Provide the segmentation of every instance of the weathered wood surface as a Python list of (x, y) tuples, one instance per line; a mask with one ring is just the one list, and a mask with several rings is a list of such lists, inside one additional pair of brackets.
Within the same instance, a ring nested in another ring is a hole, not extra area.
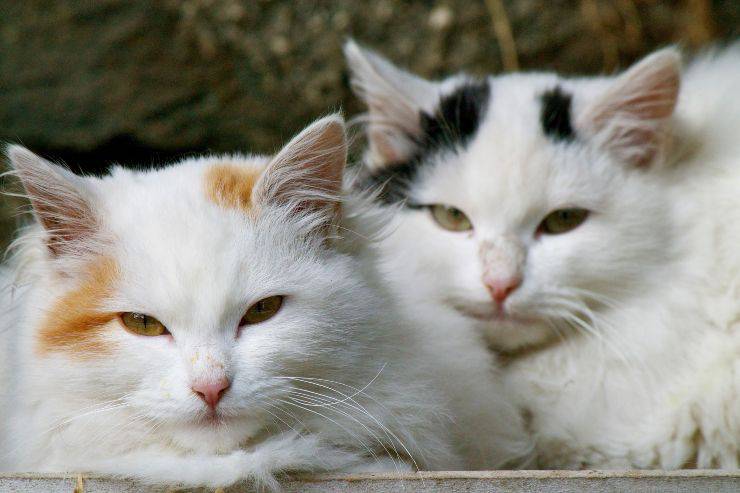
[[(687, 470), (683, 471), (530, 471), (458, 472), (430, 472), (402, 475), (386, 475), (306, 476), (288, 480), (282, 484), (284, 493), (317, 492), (396, 493), (402, 491), (433, 493), (480, 493), (534, 493), (579, 492), (602, 493), (610, 492), (651, 493), (693, 493), (697, 492), (734, 493), (740, 490), (740, 471), (713, 471)], [(145, 491), (187, 491), (167, 489), (147, 489), (130, 482), (93, 477), (69, 476), (0, 476), (0, 491), (11, 491), (19, 493), (131, 493)], [(237, 486), (220, 491), (236, 493), (254, 491), (249, 486)]]

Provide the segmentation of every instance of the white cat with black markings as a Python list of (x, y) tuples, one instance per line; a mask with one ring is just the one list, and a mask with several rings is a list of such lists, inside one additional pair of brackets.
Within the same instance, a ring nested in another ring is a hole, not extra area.
[[(379, 201), (389, 204), (395, 231), (382, 242), (383, 271), (414, 317), (433, 323), (446, 313), (447, 339), (477, 331), (504, 360), (503, 376), (514, 393), (536, 441), (538, 466), (548, 468), (623, 468), (738, 467), (740, 440), (740, 103), (740, 46), (699, 58), (682, 73), (679, 53), (673, 49), (659, 50), (615, 77), (566, 78), (550, 73), (518, 73), (480, 79), (460, 75), (435, 83), (402, 71), (383, 58), (350, 42), (345, 49), (356, 90), (368, 105), (365, 187), (380, 190)], [(466, 358), (464, 351), (450, 356)]]
[(528, 443), (515, 408), (504, 399), (502, 388), (475, 381), (492, 366), (484, 350), (463, 365), (444, 361), (448, 349), (431, 344), (397, 314), (396, 303), (377, 280), (358, 240), (373, 234), (371, 211), (342, 202), (341, 186), (347, 151), (343, 121), (334, 115), (313, 123), (274, 157), (232, 155), (191, 158), (157, 170), (135, 171), (117, 168), (103, 178), (77, 176), (17, 146), (9, 147), (9, 158), (33, 206), (36, 222), (19, 238), (11, 270), (3, 274), (0, 303), (14, 309), (0, 313), (3, 358), (2, 421), (9, 425), (0, 439), (0, 470), (47, 472), (87, 471), (129, 477), (156, 484), (224, 486), (249, 479), (276, 488), (275, 475), (288, 471), (396, 471), (490, 467), (515, 461), (527, 452)]

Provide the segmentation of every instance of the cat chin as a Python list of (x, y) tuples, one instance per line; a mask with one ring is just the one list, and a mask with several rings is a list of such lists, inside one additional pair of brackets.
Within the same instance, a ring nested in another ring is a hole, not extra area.
[(494, 350), (506, 353), (511, 353), (523, 350), (528, 348), (545, 344), (557, 337), (554, 331), (544, 322), (521, 322), (516, 320), (496, 319), (484, 322), (478, 322), (489, 346)]
[(529, 315), (522, 315), (508, 310), (504, 313), (496, 309), (491, 302), (474, 302), (449, 299), (445, 301), (456, 311), (472, 323), (484, 336), (488, 344), (492, 349), (503, 352), (514, 352), (534, 346), (538, 346), (550, 341), (555, 334), (548, 324), (540, 318)]
[(184, 449), (198, 453), (208, 454), (229, 452), (248, 444), (253, 438), (259, 434), (263, 427), (257, 420), (228, 420), (219, 422), (213, 421), (204, 421), (174, 426), (168, 431), (173, 442)]

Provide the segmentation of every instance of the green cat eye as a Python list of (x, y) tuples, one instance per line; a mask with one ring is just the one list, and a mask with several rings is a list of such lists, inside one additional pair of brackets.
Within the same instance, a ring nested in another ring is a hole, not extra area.
[(460, 210), (454, 207), (439, 204), (429, 206), (431, 213), (431, 215), (438, 225), (447, 230), (452, 231), (467, 231), (472, 229), (472, 224), (468, 217)]
[(247, 311), (240, 322), (240, 326), (256, 324), (263, 322), (273, 317), (280, 309), (282, 305), (284, 297), (278, 295), (262, 299), (251, 306)]
[(589, 215), (589, 211), (585, 209), (575, 208), (568, 208), (556, 210), (547, 215), (540, 224), (538, 231), (547, 234), (554, 235), (568, 232), (574, 229), (583, 223)]
[(120, 313), (120, 319), (124, 326), (130, 331), (138, 335), (147, 336), (157, 336), (169, 334), (169, 332), (163, 324), (155, 318), (141, 313), (132, 312)]

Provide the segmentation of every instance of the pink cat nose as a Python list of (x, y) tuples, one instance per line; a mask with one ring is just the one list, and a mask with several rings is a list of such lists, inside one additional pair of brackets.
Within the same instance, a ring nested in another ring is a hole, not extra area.
[(195, 394), (199, 396), (209, 407), (210, 409), (214, 411), (222, 396), (230, 386), (230, 383), (228, 379), (224, 377), (214, 382), (210, 381), (198, 382), (192, 385), (191, 388)]
[(494, 301), (499, 304), (502, 304), (505, 300), (522, 282), (522, 278), (518, 276), (495, 279), (489, 279), (484, 277), (484, 283)]

